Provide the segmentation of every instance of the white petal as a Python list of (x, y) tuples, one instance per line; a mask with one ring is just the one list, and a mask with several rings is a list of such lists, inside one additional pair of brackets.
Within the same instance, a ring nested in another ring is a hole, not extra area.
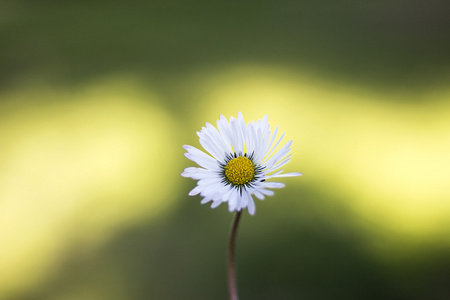
[(263, 118), (263, 119), (257, 121), (256, 126), (261, 129), (263, 133), (268, 129), (268, 117), (266, 114)]
[(189, 167), (188, 169), (187, 167), (181, 175), (184, 177), (189, 177), (196, 180), (208, 178), (217, 177), (217, 172), (201, 168), (193, 167)]
[(254, 125), (250, 123), (247, 128), (247, 132), (248, 140), (246, 141), (247, 147), (247, 153), (251, 154), (255, 152), (256, 146), (256, 133)]
[(268, 160), (271, 156), (273, 152), (277, 147), (283, 138), (285, 134), (286, 133), (283, 133), (277, 142), (270, 151), (264, 158), (264, 160)]
[(265, 174), (264, 179), (268, 179), (273, 177), (277, 177), (275, 176), (279, 174), (284, 170), (280, 170), (270, 175), (266, 175)]
[(223, 138), (225, 142), (229, 145), (233, 144), (232, 143), (231, 134), (231, 129), (230, 125), (227, 120), (222, 114), (217, 122), (217, 125), (219, 132)]
[(213, 208), (213, 209), (219, 206), (222, 202), (223, 201), (218, 200), (214, 200), (212, 204), (211, 203), (211, 208)]
[(276, 163), (266, 170), (266, 173), (270, 173), (274, 172), (274, 171), (279, 169), (283, 166), (289, 162), (290, 162), (290, 157), (293, 155), (291, 154), (288, 155), (280, 161), (276, 162)]
[(265, 196), (260, 192), (256, 189), (255, 190), (254, 188), (253, 193), (259, 200), (264, 200), (265, 198)]
[(197, 184), (200, 186), (205, 186), (213, 184), (216, 185), (221, 184), (221, 179), (218, 175), (217, 177), (212, 177), (199, 180)]
[(236, 210), (239, 211), (242, 209), (243, 203), (244, 201), (245, 203), (244, 197), (244, 193), (247, 191), (244, 189), (240, 190), (237, 190), (236, 195), (237, 193), (237, 199)]
[(212, 200), (212, 198), (209, 194), (208, 196), (204, 197), (201, 202), (201, 204), (206, 204), (208, 202)]
[(234, 189), (233, 190), (228, 201), (228, 203), (229, 211), (231, 212), (237, 209), (239, 200), (239, 194), (238, 190)]
[(238, 125), (241, 132), (243, 141), (242, 146), (242, 151), (244, 151), (244, 147), (245, 143), (248, 139), (247, 125), (246, 124), (244, 120), (243, 116), (241, 112), (239, 112), (238, 115)]
[(273, 175), (270, 177), (292, 177), (304, 175), (302, 173), (294, 172), (290, 173), (287, 173), (283, 174)]
[(225, 194), (224, 193), (221, 199), (222, 202), (225, 202), (229, 200), (232, 194), (235, 189), (234, 188), (230, 188)]
[(188, 167), (186, 168), (185, 168), (181, 175), (185, 177), (189, 177), (194, 174), (200, 173), (199, 170), (205, 170), (205, 169), (194, 167)]
[(219, 200), (223, 202), (223, 196), (230, 191), (231, 187), (230, 185), (225, 185), (220, 188), (221, 189), (216, 190), (214, 194), (213, 195), (213, 199), (215, 200)]
[(270, 168), (272, 166), (279, 160), (285, 156), (289, 153), (291, 144), (292, 144), (292, 140), (287, 143), (277, 152), (268, 160), (263, 164)]
[(284, 183), (274, 182), (265, 182), (261, 185), (265, 188), (282, 188), (286, 185)]
[(199, 139), (200, 137), (199, 141), (203, 148), (211, 154), (216, 160), (223, 161), (224, 157), (224, 154), (225, 150), (221, 149), (219, 149), (209, 135), (202, 131), (198, 133)]
[(215, 159), (204, 152), (200, 150), (195, 147), (188, 145), (183, 145), (183, 148), (190, 153), (195, 154), (199, 156), (201, 156), (212, 161), (215, 161)]
[(264, 152), (263, 147), (264, 149), (262, 142), (263, 144), (263, 135), (261, 129), (262, 128), (257, 128), (256, 130), (256, 134), (255, 153), (256, 153), (255, 157), (255, 161), (258, 163), (260, 163), (263, 159), (266, 153)]
[(248, 190), (243, 190), (242, 193), (241, 202), (238, 208), (241, 210), (246, 207), (247, 207), (249, 202), (249, 198), (251, 198), (251, 195)]
[(266, 132), (264, 132), (261, 141), (261, 143), (259, 151), (261, 152), (261, 160), (264, 157), (267, 152), (267, 148), (266, 150), (267, 145), (269, 142), (271, 136), (270, 135), (270, 130), (266, 130)]
[(277, 135), (278, 131), (278, 126), (277, 126), (274, 131), (272, 135), (272, 137), (269, 144), (263, 146), (266, 146), (266, 149), (265, 147), (264, 152), (268, 152), (272, 145)]
[(273, 196), (274, 194), (274, 192), (270, 190), (267, 190), (263, 188), (260, 188), (259, 191), (260, 192), (265, 195), (268, 196)]
[(189, 159), (195, 162), (200, 166), (207, 169), (214, 170), (220, 170), (220, 167), (217, 161), (212, 162), (202, 157), (195, 154), (189, 153), (185, 153), (185, 156)]
[(216, 144), (218, 148), (222, 150), (222, 152), (226, 152), (228, 153), (232, 152), (231, 146), (230, 145), (219, 132), (215, 127), (208, 123), (206, 123), (206, 125), (209, 131), (208, 130), (208, 134), (211, 138)]
[(254, 215), (255, 213), (255, 204), (253, 198), (250, 196), (248, 199), (248, 205), (247, 203), (248, 210), (250, 214), (250, 215)]
[(190, 196), (194, 196), (199, 194), (201, 192), (202, 188), (198, 186), (197, 186), (191, 190), (188, 195)]
[(200, 194), (203, 196), (205, 196), (209, 194), (214, 195), (216, 190), (220, 189), (222, 186), (222, 184), (220, 183), (215, 183), (217, 184), (212, 184), (204, 186), (202, 186), (202, 190)]
[(240, 128), (239, 128), (237, 119), (236, 119), (232, 117), (230, 119), (230, 123), (232, 131), (232, 145), (235, 152), (235, 153), (240, 154), (242, 153), (243, 149), (243, 142)]
[(185, 171), (181, 173), (181, 176), (184, 177), (188, 178), (193, 177), (191, 176), (195, 174), (194, 173)]
[(189, 153), (185, 153), (185, 156), (189, 159), (195, 162), (201, 166), (207, 169), (215, 169), (213, 170), (219, 169), (219, 166), (216, 160), (213, 159), (213, 158), (202, 151), (194, 147), (188, 145), (184, 145), (183, 148)]

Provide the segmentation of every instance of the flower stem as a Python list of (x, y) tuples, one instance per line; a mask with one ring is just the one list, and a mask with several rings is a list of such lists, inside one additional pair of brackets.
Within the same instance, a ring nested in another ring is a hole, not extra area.
[(238, 296), (236, 284), (235, 255), (235, 248), (238, 227), (241, 215), (241, 211), (237, 211), (235, 215), (232, 226), (229, 239), (228, 250), (228, 272), (229, 292), (231, 300), (238, 300)]

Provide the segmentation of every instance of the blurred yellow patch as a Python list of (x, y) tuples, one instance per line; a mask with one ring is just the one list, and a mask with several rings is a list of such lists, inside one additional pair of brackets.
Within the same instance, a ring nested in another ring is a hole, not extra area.
[(35, 88), (16, 91), (1, 95), (0, 114), (0, 234), (0, 283), (0, 297), (5, 297), (23, 289), (35, 286), (56, 268), (66, 251), (76, 246), (79, 251), (88, 251), (100, 245), (121, 229), (134, 223), (153, 218), (168, 206), (177, 186), (173, 183), (170, 189), (159, 188), (178, 178), (177, 159), (174, 154), (173, 135), (176, 131), (172, 119), (157, 103), (156, 97), (126, 77), (118, 77), (95, 83), (76, 91)]

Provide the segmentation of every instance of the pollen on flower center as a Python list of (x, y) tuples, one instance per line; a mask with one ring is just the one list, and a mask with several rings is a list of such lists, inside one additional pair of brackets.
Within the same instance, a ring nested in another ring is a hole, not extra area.
[(232, 159), (226, 164), (225, 168), (224, 173), (229, 182), (235, 185), (243, 185), (248, 183), (254, 178), (255, 170), (254, 166), (251, 160), (244, 156), (239, 156), (241, 157), (236, 157)]

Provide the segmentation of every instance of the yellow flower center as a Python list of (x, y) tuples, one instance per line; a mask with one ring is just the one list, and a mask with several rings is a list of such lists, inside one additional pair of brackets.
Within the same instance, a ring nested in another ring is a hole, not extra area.
[(255, 170), (252, 161), (246, 157), (240, 156), (230, 160), (225, 167), (225, 171), (224, 172), (226, 177), (229, 181), (235, 185), (242, 185), (247, 183), (251, 181), (254, 177)]

